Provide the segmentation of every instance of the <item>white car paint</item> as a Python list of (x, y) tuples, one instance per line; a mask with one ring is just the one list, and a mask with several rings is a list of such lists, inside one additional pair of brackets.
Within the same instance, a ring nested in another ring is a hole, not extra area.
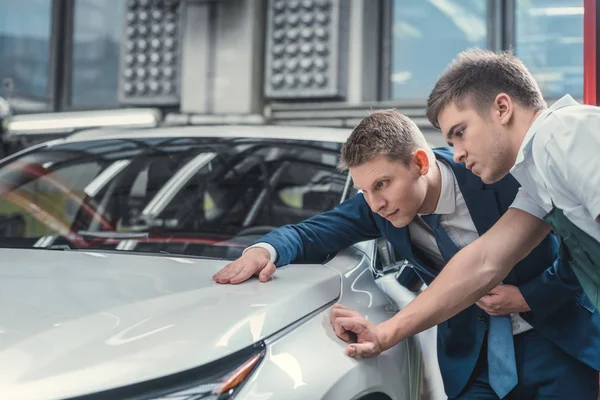
[(210, 277), (225, 265), (226, 261), (122, 254), (0, 249), (0, 289), (3, 311), (0, 315), (3, 327), (0, 344), (0, 398), (61, 398), (117, 387), (174, 373), (216, 360), (268, 337), (306, 315), (337, 298), (340, 292), (340, 276), (330, 269), (319, 266), (295, 266), (281, 269), (273, 281), (263, 284), (254, 280), (237, 286), (215, 284)]
[[(345, 343), (336, 338), (327, 320), (328, 310), (323, 308), (340, 297), (342, 302), (380, 323), (395, 311), (390, 302), (376, 287), (369, 267), (370, 261), (360, 250), (348, 251), (324, 265), (296, 265), (280, 268), (271, 282), (263, 283), (253, 280), (236, 286), (214, 284), (210, 277), (225, 265), (226, 261), (97, 252), (0, 249), (0, 280), (2, 332), (0, 336), (0, 398), (22, 399), (65, 398), (111, 389), (164, 376), (196, 367), (218, 359), (266, 338), (268, 356), (254, 376), (255, 383), (247, 386), (250, 391), (262, 390), (264, 380), (274, 394), (271, 398), (289, 398), (303, 381), (312, 397), (301, 391), (298, 398), (336, 398), (341, 393), (381, 389), (395, 399), (409, 399), (407, 343), (403, 343), (375, 360), (353, 360), (343, 354)], [(290, 376), (289, 364), (294, 358), (298, 371), (307, 371), (292, 380), (292, 391), (285, 379), (272, 378), (283, 372)], [(297, 329), (288, 328), (288, 335), (281, 331), (319, 308), (319, 313)], [(311, 375), (317, 380), (309, 385), (305, 382)], [(239, 399), (256, 397), (240, 393)], [(394, 376), (381, 377), (382, 370)], [(391, 382), (398, 383), (397, 387), (390, 387)]]
[[(374, 262), (374, 242), (364, 242), (341, 252), (325, 265), (295, 265), (279, 268), (271, 282), (261, 283), (254, 279), (239, 285), (216, 285), (210, 277), (225, 265), (225, 261), (158, 255), (120, 254), (116, 252), (0, 249), (0, 399), (63, 399), (123, 387), (195, 368), (261, 341), (266, 344), (266, 356), (236, 396), (236, 400), (281, 399), (358, 399), (369, 393), (383, 393), (393, 400), (418, 399), (421, 386), (421, 353), (417, 340), (410, 338), (373, 359), (351, 359), (344, 354), (345, 343), (336, 337), (328, 321), (331, 304), (338, 301), (359, 312), (376, 324), (392, 316), (398, 307), (377, 287), (372, 269)], [(46, 145), (110, 138), (219, 136), (276, 139), (296, 139), (344, 142), (350, 131), (343, 129), (265, 126), (170, 127), (148, 130), (90, 130), (51, 142)]]

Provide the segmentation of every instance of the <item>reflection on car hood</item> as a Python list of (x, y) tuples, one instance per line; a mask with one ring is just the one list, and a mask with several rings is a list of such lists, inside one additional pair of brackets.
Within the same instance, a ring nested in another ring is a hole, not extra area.
[(64, 398), (130, 384), (186, 370), (223, 357), (271, 335), (338, 297), (340, 290), (340, 278), (336, 271), (323, 266), (294, 266), (281, 269), (270, 282), (260, 283), (257, 279), (238, 285), (219, 285), (212, 282), (211, 276), (225, 265), (226, 261), (94, 252), (0, 249), (0, 399), (27, 399)]

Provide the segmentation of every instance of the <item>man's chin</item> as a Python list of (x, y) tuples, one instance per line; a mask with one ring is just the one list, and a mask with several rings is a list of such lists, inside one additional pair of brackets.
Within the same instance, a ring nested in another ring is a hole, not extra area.
[(482, 181), (486, 184), (492, 184), (496, 182), (497, 181), (493, 181), (486, 176), (479, 176)]
[(492, 184), (496, 183), (506, 176), (508, 174), (506, 173), (503, 174), (499, 173), (500, 174), (495, 174), (491, 175), (487, 174), (483, 175), (478, 175), (485, 184)]
[(387, 220), (396, 228), (402, 228), (407, 226), (410, 221), (409, 222), (398, 220)]

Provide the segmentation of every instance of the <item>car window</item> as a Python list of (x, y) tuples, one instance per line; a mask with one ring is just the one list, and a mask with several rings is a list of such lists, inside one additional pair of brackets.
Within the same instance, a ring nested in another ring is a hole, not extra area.
[(276, 227), (299, 222), (316, 214), (333, 208), (339, 203), (347, 185), (347, 176), (337, 170), (340, 144), (308, 141), (200, 138), (129, 139), (104, 140), (56, 145), (37, 150), (0, 167), (0, 232), (6, 246), (23, 247), (102, 249), (234, 258), (250, 243)]
[(83, 201), (85, 184), (102, 169), (97, 163), (84, 163), (73, 166), (68, 166), (49, 172), (44, 166), (49, 163), (34, 165), (17, 163), (7, 168), (16, 167), (26, 180), (16, 187), (0, 196), (0, 223), (2, 236), (13, 238), (39, 238), (46, 235), (61, 234), (68, 234), (70, 226), (81, 206)]

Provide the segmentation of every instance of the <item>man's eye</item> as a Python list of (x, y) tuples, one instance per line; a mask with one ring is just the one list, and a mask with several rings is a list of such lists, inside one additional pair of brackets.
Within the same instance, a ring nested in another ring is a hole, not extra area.
[(460, 129), (456, 131), (455, 134), (456, 137), (462, 137), (464, 133), (464, 129)]
[(379, 181), (381, 182), (377, 182), (376, 187), (376, 189), (381, 189), (385, 187), (385, 182), (383, 181)]

